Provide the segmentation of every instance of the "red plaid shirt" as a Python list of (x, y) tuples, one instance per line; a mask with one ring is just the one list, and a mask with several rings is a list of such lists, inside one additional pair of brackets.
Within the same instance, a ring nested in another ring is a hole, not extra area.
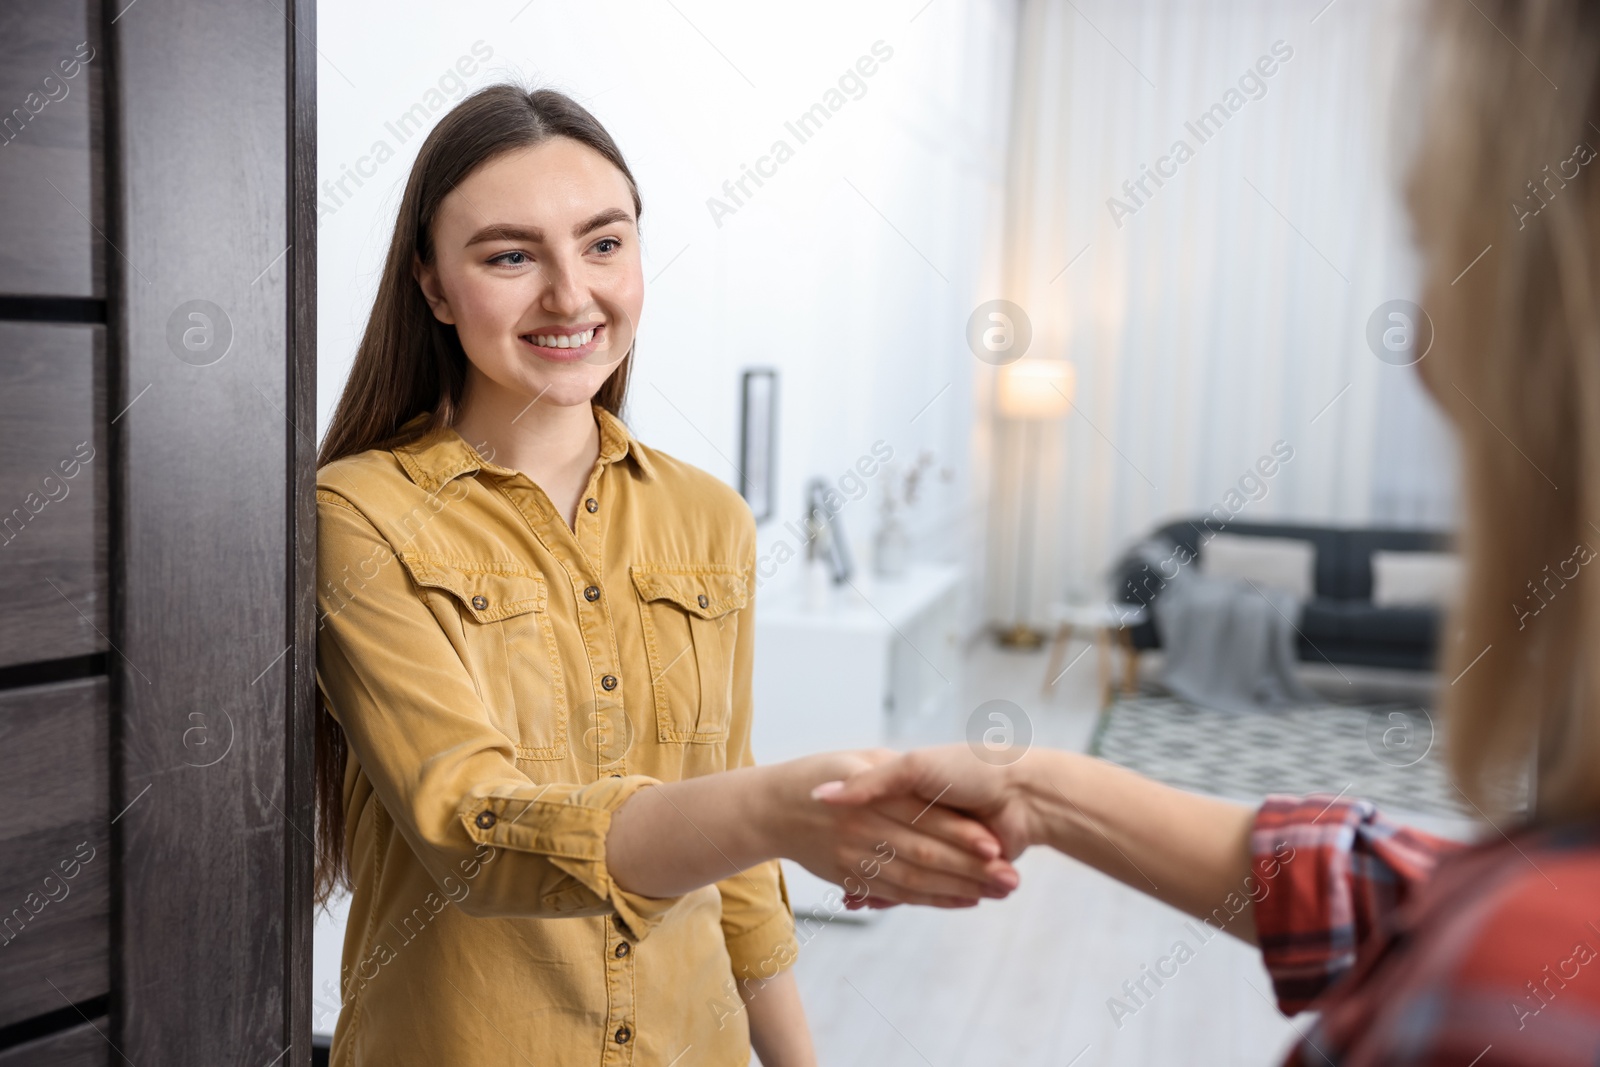
[(1493, 837), (1468, 847), (1391, 823), (1365, 801), (1268, 797), (1255, 818), (1251, 842), (1254, 864), (1267, 886), (1253, 908), (1258, 937), (1281, 1009), (1288, 1015), (1310, 1008), (1321, 1014), (1296, 1023), (1302, 1036), (1285, 1065), (1427, 1065), (1477, 1067), (1594, 1065), (1600, 1062), (1600, 820)]

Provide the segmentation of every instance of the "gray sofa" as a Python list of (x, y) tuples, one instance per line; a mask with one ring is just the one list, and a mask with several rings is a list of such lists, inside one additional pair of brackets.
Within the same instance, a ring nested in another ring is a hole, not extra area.
[[(1418, 670), (1433, 668), (1441, 613), (1432, 607), (1378, 607), (1372, 603), (1373, 576), (1370, 556), (1374, 550), (1407, 551), (1450, 551), (1452, 536), (1441, 531), (1330, 527), (1309, 525), (1226, 522), (1208, 517), (1172, 522), (1157, 529), (1152, 536), (1169, 538), (1195, 555), (1197, 566), (1212, 533), (1308, 540), (1315, 546), (1315, 596), (1304, 603), (1297, 625), (1300, 659), (1308, 661)], [(1112, 598), (1125, 604), (1151, 605), (1165, 584), (1158, 572), (1131, 556), (1119, 563), (1112, 576)], [(1135, 650), (1160, 648), (1160, 633), (1151, 611), (1142, 622), (1129, 634)]]

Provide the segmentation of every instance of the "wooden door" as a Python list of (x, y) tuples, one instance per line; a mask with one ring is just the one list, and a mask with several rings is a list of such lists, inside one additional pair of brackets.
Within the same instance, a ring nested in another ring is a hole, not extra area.
[(0, 1064), (310, 1063), (310, 750), (314, 647), (314, 21), (311, 1), (0, 0), (0, 595)]

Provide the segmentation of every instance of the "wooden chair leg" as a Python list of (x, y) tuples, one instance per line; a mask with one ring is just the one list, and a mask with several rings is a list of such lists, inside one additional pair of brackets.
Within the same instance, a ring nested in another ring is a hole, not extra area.
[(1067, 624), (1063, 623), (1058, 627), (1053, 639), (1044, 676), (1041, 692), (1045, 695), (1049, 695), (1057, 674), (1060, 663), (1064, 656), (1073, 629)]
[(1110, 631), (1104, 626), (1096, 629), (1095, 641), (1097, 648), (1099, 689), (1100, 693), (1100, 707), (1105, 708), (1111, 703), (1113, 695), (1113, 680), (1111, 641)]
[(1124, 660), (1124, 675), (1122, 685), (1123, 693), (1130, 696), (1139, 692), (1139, 651), (1133, 646), (1130, 632), (1125, 628), (1118, 632)]

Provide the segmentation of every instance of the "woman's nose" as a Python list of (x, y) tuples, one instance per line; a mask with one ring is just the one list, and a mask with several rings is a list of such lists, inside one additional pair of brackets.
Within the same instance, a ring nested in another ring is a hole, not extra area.
[(541, 299), (544, 308), (554, 314), (572, 316), (590, 303), (589, 290), (583, 279), (580, 264), (547, 261), (544, 271), (546, 285)]

